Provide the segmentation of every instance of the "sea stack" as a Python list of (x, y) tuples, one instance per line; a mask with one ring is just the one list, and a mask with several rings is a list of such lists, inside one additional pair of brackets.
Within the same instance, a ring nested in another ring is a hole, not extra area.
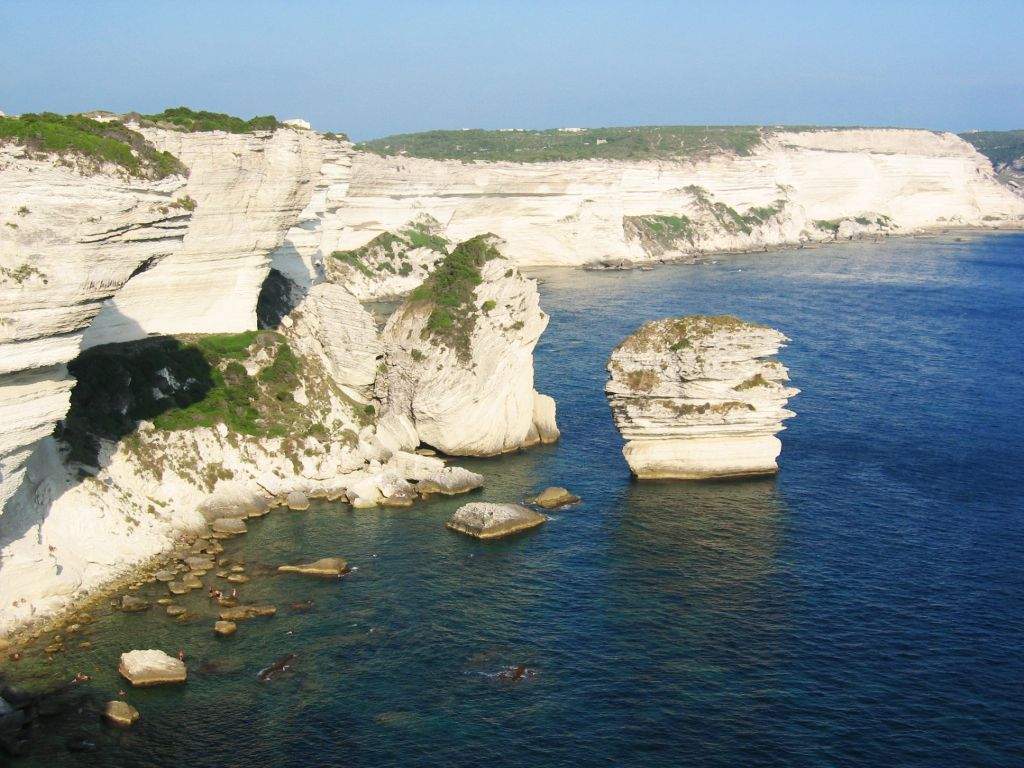
[(640, 479), (706, 479), (776, 474), (782, 445), (776, 434), (784, 428), (782, 421), (796, 415), (784, 406), (799, 390), (786, 386), (789, 379), (786, 367), (772, 357), (788, 340), (780, 331), (728, 316), (692, 316), (649, 321), (613, 350), (607, 367), (611, 377), (606, 388), (615, 423), (626, 442), (622, 452), (634, 475)]
[(500, 253), (500, 240), (487, 234), (460, 243), (390, 317), (383, 331), (386, 361), (377, 384), (386, 406), (378, 426), (378, 436), (390, 450), (413, 450), (422, 443), (454, 456), (492, 456), (559, 439), (554, 401), (534, 389), (533, 351), (549, 320), (540, 307), (536, 282), (521, 275), (515, 264)]

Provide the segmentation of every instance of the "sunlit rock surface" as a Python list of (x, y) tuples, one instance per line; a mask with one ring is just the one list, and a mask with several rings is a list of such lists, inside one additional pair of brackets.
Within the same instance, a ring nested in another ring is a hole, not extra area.
[(783, 446), (775, 434), (783, 429), (782, 421), (795, 415), (784, 406), (799, 391), (788, 386), (788, 369), (773, 357), (788, 339), (778, 331), (726, 316), (689, 316), (648, 322), (614, 349), (607, 366), (611, 377), (606, 388), (615, 423), (626, 442), (623, 453), (633, 473), (640, 479), (672, 478), (695, 479), (773, 474), (778, 471), (777, 459)]
[(386, 405), (380, 428), (381, 438), (407, 450), (422, 442), (451, 455), (490, 456), (557, 439), (558, 432), (554, 422), (554, 401), (537, 394), (534, 388), (533, 351), (549, 320), (541, 309), (535, 281), (522, 277), (515, 265), (496, 250), (480, 267), (480, 279), (466, 304), (458, 309), (456, 324), (462, 330), (447, 336), (431, 333), (430, 324), (436, 305), (411, 297), (389, 318), (383, 333), (386, 355)]

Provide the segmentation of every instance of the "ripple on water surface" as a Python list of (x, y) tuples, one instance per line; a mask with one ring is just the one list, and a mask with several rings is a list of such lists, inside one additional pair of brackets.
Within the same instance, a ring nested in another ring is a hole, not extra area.
[[(542, 301), (552, 320), (537, 352), (537, 388), (556, 397), (564, 438), (560, 444), (496, 460), (463, 462), (489, 478), (481, 499), (511, 501), (548, 484), (564, 484), (585, 499), (536, 530), (502, 542), (479, 543), (445, 530), (442, 521), (466, 498), (431, 502), (405, 510), (355, 511), (341, 505), (320, 505), (305, 513), (278, 512), (251, 525), (249, 535), (228, 543), (228, 556), (243, 559), (253, 580), (239, 588), (246, 600), (278, 604), (278, 616), (241, 623), (235, 637), (215, 639), (209, 600), (195, 593), (183, 601), (203, 617), (181, 625), (157, 612), (99, 615), (88, 633), (94, 649), (58, 656), (50, 667), (26, 659), (18, 675), (91, 673), (85, 692), (104, 702), (123, 685), (114, 672), (120, 651), (134, 647), (185, 648), (191, 671), (187, 686), (128, 692), (143, 719), (131, 732), (106, 731), (91, 718), (55, 721), (25, 766), (580, 766), (942, 766), (1018, 764), (1024, 748), (1022, 631), (1024, 627), (1022, 492), (1016, 477), (1024, 456), (1022, 235), (864, 244), (720, 259), (715, 263), (615, 274), (540, 269)], [(778, 327), (793, 339), (782, 355), (798, 388), (777, 479), (699, 484), (630, 482), (602, 390), (610, 348), (647, 319), (694, 312), (730, 313)], [(278, 564), (339, 554), (357, 568), (340, 582), (271, 574)], [(260, 669), (292, 652), (294, 667), (266, 684), (255, 679)], [(64, 744), (83, 727), (99, 748), (94, 754), (69, 754)]]

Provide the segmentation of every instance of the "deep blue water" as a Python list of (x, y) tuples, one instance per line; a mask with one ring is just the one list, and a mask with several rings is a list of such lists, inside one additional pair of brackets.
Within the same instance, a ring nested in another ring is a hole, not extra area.
[[(585, 499), (535, 531), (498, 543), (480, 544), (444, 530), (443, 519), (466, 498), (422, 504), (407, 510), (357, 511), (331, 504), (303, 513), (275, 512), (228, 546), (253, 570), (291, 560), (341, 553), (359, 569), (337, 584), (265, 575), (242, 588), (246, 600), (268, 599), (283, 607), (276, 619), (244, 623), (235, 637), (216, 641), (210, 634), (211, 610), (200, 595), (189, 596), (204, 619), (182, 626), (158, 614), (101, 616), (92, 633), (93, 651), (62, 656), (54, 665), (95, 675), (89, 691), (102, 703), (121, 687), (113, 671), (119, 653), (131, 647), (186, 648), (192, 672), (187, 686), (128, 693), (144, 719), (128, 734), (99, 728), (93, 711), (61, 720), (25, 765), (184, 766), (572, 766), (1011, 766), (1024, 764), (1024, 337), (1024, 235), (861, 244), (720, 259), (718, 263), (613, 275), (549, 269), (537, 273), (551, 323), (537, 351), (537, 387), (558, 400), (561, 443), (498, 460), (461, 462), (488, 475), (485, 499), (513, 500), (548, 484), (565, 484)], [(690, 313), (730, 313), (778, 327), (793, 339), (781, 355), (801, 393), (792, 403), (778, 478), (709, 483), (631, 483), (603, 393), (606, 357), (613, 346), (647, 319)], [(255, 681), (256, 671), (284, 652), (297, 653), (295, 674), (265, 685)], [(71, 729), (85, 728), (100, 746), (96, 754), (69, 755), (63, 743)], [(518, 663), (537, 671), (533, 678), (504, 684), (493, 674)], [(288, 602), (313, 598), (312, 612), (291, 612)]]

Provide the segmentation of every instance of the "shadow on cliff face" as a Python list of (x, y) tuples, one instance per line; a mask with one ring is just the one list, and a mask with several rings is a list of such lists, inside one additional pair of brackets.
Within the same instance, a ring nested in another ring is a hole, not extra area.
[(78, 380), (71, 393), (70, 407), (66, 418), (58, 425), (55, 435), (69, 448), (68, 461), (96, 467), (99, 463), (100, 438), (118, 440), (132, 432), (141, 420), (152, 420), (172, 409), (185, 407), (203, 399), (214, 386), (213, 370), (199, 349), (170, 337), (156, 337), (138, 341), (105, 345), (88, 349), (68, 365), (70, 373)]
[(295, 282), (276, 269), (271, 268), (261, 287), (256, 306), (257, 324), (258, 329), (275, 329), (279, 327), (282, 319), (294, 309), (303, 298), (304, 293)]

